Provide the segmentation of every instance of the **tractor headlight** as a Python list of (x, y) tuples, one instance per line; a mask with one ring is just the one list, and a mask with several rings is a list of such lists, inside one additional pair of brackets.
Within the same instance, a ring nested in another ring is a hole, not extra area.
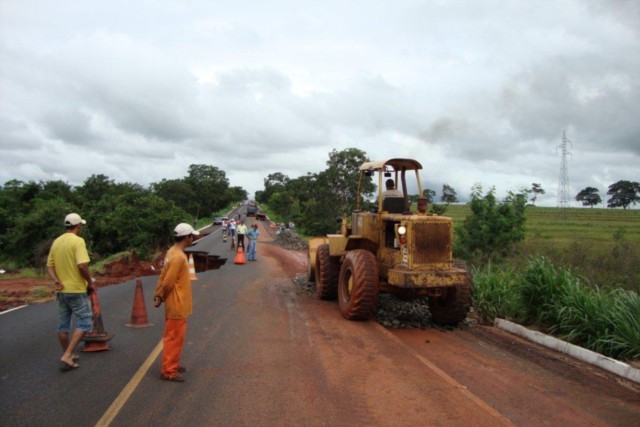
[(399, 226), (397, 230), (398, 232), (399, 237), (399, 241), (400, 245), (404, 246), (407, 242), (406, 235), (406, 231), (407, 231), (405, 226)]

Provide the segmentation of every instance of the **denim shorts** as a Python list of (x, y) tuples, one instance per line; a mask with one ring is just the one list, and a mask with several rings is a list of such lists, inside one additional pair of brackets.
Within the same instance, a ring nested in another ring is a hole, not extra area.
[(72, 314), (76, 321), (76, 328), (86, 332), (91, 332), (93, 328), (93, 316), (90, 299), (86, 293), (58, 293), (57, 298), (59, 310), (58, 313), (58, 332), (64, 332), (68, 333), (70, 330)]

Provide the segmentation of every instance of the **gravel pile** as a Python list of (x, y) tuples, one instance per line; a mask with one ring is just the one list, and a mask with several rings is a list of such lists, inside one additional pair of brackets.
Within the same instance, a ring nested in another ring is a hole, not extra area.
[[(394, 295), (388, 294), (379, 294), (376, 309), (374, 315), (375, 320), (387, 328), (402, 329), (420, 328), (425, 329), (432, 326), (430, 313), (428, 307), (428, 300), (426, 297), (409, 299), (402, 299)], [(315, 292), (315, 284), (307, 280), (307, 275), (301, 273), (294, 277), (293, 282), (298, 288), (305, 293), (313, 295)]]
[(294, 250), (302, 250), (308, 248), (307, 242), (294, 232), (288, 229), (284, 229), (279, 231), (276, 235), (274, 239), (275, 243), (287, 249)]
[(401, 329), (419, 328), (426, 329), (432, 325), (430, 312), (428, 306), (428, 297), (403, 299), (391, 294), (379, 294), (376, 309), (374, 316), (379, 323), (388, 328)]
[(315, 294), (315, 283), (308, 281), (306, 273), (301, 273), (294, 276), (293, 282), (297, 287), (306, 293), (311, 294)]

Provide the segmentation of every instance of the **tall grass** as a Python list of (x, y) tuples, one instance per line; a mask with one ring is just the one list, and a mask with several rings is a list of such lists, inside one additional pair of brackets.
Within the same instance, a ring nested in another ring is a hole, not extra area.
[(491, 322), (496, 318), (503, 318), (518, 321), (526, 317), (522, 299), (519, 294), (519, 288), (516, 282), (516, 273), (510, 268), (503, 269), (495, 268), (490, 263), (485, 269), (474, 269), (472, 273), (474, 284), (474, 305), (483, 322)]
[(545, 257), (531, 257), (522, 269), (490, 266), (473, 272), (475, 288), (474, 296), (476, 309), (484, 321), (489, 321), (496, 317), (502, 317), (524, 323), (537, 325), (541, 329), (576, 344), (611, 357), (626, 359), (640, 359), (640, 296), (635, 292), (618, 289), (604, 290), (589, 284), (566, 267), (559, 267)]

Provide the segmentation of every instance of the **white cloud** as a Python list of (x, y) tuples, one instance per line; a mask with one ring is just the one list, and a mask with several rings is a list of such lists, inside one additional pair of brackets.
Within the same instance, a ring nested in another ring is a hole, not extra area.
[(324, 169), (331, 149), (359, 148), (375, 159), (400, 156), (415, 157), (424, 165), (425, 186), (441, 191), (442, 182), (450, 184), (464, 197), (476, 181), (503, 192), (541, 183), (547, 192), (537, 203), (555, 206), (560, 160), (557, 150), (565, 128), (573, 142), (570, 172), (572, 191), (595, 185), (604, 195), (607, 186), (619, 179), (637, 180), (640, 151), (640, 93), (636, 77), (640, 69), (637, 1), (570, 1), (556, 2), (504, 1), (348, 2), (253, 2), (240, 4), (199, 1), (101, 2), (72, 1), (61, 4), (38, 0), (2, 3), (0, 32), (0, 181), (61, 179), (80, 185), (89, 175), (102, 173), (115, 180), (144, 184), (185, 176), (190, 163), (211, 164), (225, 171), (231, 184), (255, 193), (269, 173), (282, 172), (293, 178)]

